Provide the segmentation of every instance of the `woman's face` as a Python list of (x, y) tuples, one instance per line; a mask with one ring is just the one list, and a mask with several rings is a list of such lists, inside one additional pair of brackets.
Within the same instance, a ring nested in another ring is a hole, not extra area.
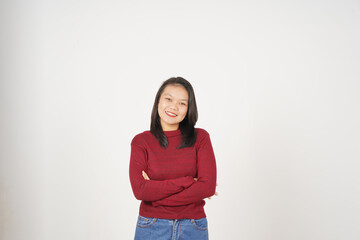
[(186, 116), (188, 108), (188, 94), (186, 89), (181, 85), (167, 85), (163, 91), (160, 97), (158, 105), (158, 113), (160, 117), (161, 124), (163, 131), (167, 131), (178, 130), (179, 124)]

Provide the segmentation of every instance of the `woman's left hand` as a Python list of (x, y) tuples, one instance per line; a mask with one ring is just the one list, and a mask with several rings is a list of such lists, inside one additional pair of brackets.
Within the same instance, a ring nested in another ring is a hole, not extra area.
[[(216, 193), (213, 195), (218, 196), (218, 192), (214, 192)], [(207, 198), (209, 199), (213, 198), (211, 197), (213, 196), (209, 197)], [(218, 186), (217, 182), (216, 185), (217, 186)]]

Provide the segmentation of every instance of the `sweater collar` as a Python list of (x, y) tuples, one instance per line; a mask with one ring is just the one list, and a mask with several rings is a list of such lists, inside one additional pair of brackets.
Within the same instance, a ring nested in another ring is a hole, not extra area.
[(181, 135), (181, 131), (179, 127), (177, 130), (167, 131), (163, 131), (165, 135), (166, 136), (168, 137)]

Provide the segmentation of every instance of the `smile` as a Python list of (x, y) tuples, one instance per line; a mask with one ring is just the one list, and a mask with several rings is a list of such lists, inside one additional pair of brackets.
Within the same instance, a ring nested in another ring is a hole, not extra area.
[(175, 117), (178, 115), (168, 112), (166, 110), (165, 112), (168, 116)]

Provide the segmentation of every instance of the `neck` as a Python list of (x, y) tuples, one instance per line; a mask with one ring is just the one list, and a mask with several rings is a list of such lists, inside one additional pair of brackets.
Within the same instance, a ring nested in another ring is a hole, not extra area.
[(175, 125), (169, 125), (171, 126), (167, 125), (162, 125), (162, 130), (165, 131), (174, 131), (179, 129), (179, 124)]

